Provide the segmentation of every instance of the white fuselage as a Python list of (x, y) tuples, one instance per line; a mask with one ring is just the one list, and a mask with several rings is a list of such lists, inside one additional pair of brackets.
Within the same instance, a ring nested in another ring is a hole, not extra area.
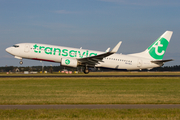
[[(22, 58), (38, 60), (54, 62), (61, 63), (61, 59), (64, 58), (72, 58), (77, 59), (86, 57), (93, 56), (104, 53), (104, 52), (89, 50), (73, 48), (60, 46), (49, 45), (45, 44), (31, 43), (21, 43), (19, 44), (15, 44), (19, 46), (17, 47), (10, 47), (6, 49), (7, 52), (13, 55), (17, 58), (22, 59)], [(116, 69), (134, 70), (143, 69), (151, 69), (155, 67), (159, 67), (162, 66), (151, 62), (153, 60), (151, 59), (143, 58), (143, 56), (141, 57), (139, 57), (131, 55), (115, 54), (109, 55), (111, 56), (105, 57), (102, 61), (104, 62), (98, 62), (100, 63), (96, 65), (96, 67), (100, 67)]]

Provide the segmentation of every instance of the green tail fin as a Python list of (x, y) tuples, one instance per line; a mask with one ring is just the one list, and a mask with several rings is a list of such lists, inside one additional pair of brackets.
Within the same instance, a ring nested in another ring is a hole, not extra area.
[(171, 31), (167, 31), (162, 35), (161, 36), (161, 37), (156, 40), (150, 47), (147, 48), (149, 49), (147, 49), (150, 56), (155, 59), (158, 60), (162, 60), (166, 50), (171, 38), (173, 32)]

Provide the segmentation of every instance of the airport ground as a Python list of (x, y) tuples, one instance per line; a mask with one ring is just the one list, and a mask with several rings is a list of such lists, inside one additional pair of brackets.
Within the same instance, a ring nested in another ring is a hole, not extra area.
[[(132, 105), (141, 105), (139, 104), (149, 105), (153, 104), (154, 105), (170, 105), (168, 104), (179, 105), (180, 103), (180, 77), (116, 77), (82, 78), (77, 77), (73, 78), (38, 78), (29, 77), (25, 78), (0, 78), (0, 105), (73, 105), (112, 105), (110, 104), (117, 105), (125, 104)], [(127, 120), (132, 119), (136, 120), (139, 119), (145, 119), (149, 120), (154, 119), (180, 119), (180, 108), (161, 108), (151, 109), (147, 108), (119, 109), (110, 108), (100, 109), (88, 109), (84, 108), (80, 109), (28, 109), (24, 110), (18, 109), (12, 109), (0, 110), (0, 118), (5, 120), (10, 119), (102, 119), (106, 120), (113, 119), (123, 119)], [(134, 72), (130, 73), (126, 73), (120, 72), (119, 74), (142, 74), (153, 74), (155, 73), (142, 73), (144, 72), (136, 73)], [(155, 74), (166, 75), (179, 74), (178, 72), (174, 73), (156, 73)], [(105, 75), (110, 74), (118, 74), (118, 71), (114, 73), (104, 73)]]

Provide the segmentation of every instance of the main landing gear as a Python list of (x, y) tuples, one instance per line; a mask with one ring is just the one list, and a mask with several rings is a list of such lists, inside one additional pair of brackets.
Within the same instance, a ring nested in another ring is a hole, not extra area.
[(89, 69), (84, 69), (84, 73), (87, 74), (89, 73)]
[(85, 66), (84, 73), (87, 74), (89, 73), (89, 70), (87, 66)]

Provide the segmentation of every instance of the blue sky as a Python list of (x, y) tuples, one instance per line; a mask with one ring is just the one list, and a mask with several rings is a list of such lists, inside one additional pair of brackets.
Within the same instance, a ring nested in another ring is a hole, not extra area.
[[(180, 1), (178, 0), (107, 0), (36, 0), (0, 0), (0, 48), (1, 52), (0, 59), (0, 66), (10, 65), (19, 66), (19, 60), (14, 58), (9, 54), (4, 49), (16, 43), (31, 42), (42, 43), (72, 47), (90, 49), (94, 50), (105, 51), (109, 47), (113, 48), (120, 40), (122, 43), (118, 53), (129, 54), (144, 51), (148, 47), (162, 34), (167, 30), (174, 31), (173, 35), (166, 52), (164, 59), (172, 58), (176, 61), (166, 63), (165, 66), (174, 65), (180, 65), (179, 41), (180, 35)], [(41, 65), (40, 61), (24, 60), (23, 66)], [(44, 62), (45, 65), (58, 65), (60, 64), (54, 63)]]

